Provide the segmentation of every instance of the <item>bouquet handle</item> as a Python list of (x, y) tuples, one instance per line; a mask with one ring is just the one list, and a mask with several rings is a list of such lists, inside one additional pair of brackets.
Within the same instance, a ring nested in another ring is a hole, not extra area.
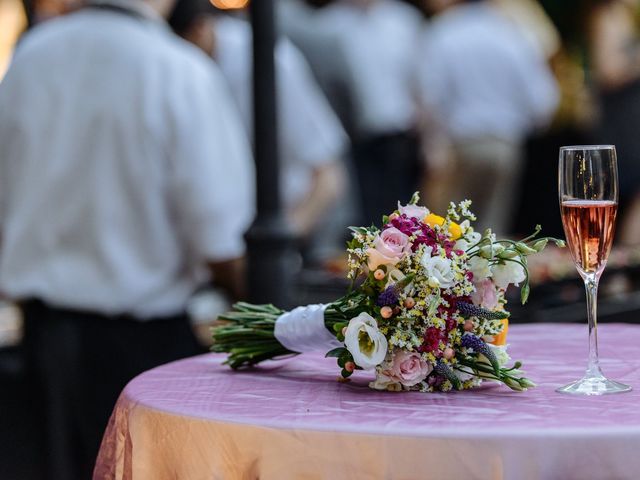
[(328, 305), (320, 304), (309, 305), (298, 307), (279, 316), (276, 321), (274, 331), (274, 335), (278, 342), (290, 351), (302, 353), (319, 350), (325, 352), (334, 348), (343, 346), (343, 344), (337, 340), (336, 336), (329, 331), (325, 325), (324, 313)]

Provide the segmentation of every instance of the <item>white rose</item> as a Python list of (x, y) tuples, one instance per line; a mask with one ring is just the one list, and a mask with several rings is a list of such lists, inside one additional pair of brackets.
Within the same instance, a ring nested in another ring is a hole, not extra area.
[(504, 346), (498, 346), (490, 344), (486, 344), (493, 353), (497, 360), (499, 365), (502, 366), (506, 365), (511, 359), (507, 351), (506, 345)]
[(492, 278), (495, 285), (499, 288), (506, 289), (510, 283), (518, 286), (518, 284), (526, 279), (525, 271), (521, 264), (515, 262), (507, 261), (502, 265), (496, 265), (492, 267)]
[(448, 288), (454, 285), (454, 273), (452, 267), (451, 260), (437, 256), (435, 257), (431, 257), (425, 253), (421, 259), (421, 263), (429, 280), (430, 284), (435, 285), (439, 284), (440, 288)]
[(368, 314), (363, 312), (359, 315), (351, 319), (347, 328), (345, 335), (345, 345), (353, 357), (355, 364), (366, 370), (369, 370), (375, 367), (383, 361), (387, 353), (388, 344), (386, 338), (378, 329), (376, 320)]
[(473, 275), (474, 281), (478, 282), (482, 280), (491, 276), (492, 274), (490, 267), (489, 261), (483, 258), (479, 257), (473, 257), (468, 261), (468, 265)]

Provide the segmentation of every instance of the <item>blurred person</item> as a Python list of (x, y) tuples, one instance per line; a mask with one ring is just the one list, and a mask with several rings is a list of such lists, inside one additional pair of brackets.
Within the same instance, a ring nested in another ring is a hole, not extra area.
[(512, 21), (517, 28), (530, 43), (533, 48), (537, 50), (543, 56), (548, 59), (552, 59), (559, 51), (561, 47), (561, 40), (560, 35), (550, 18), (547, 15), (538, 0), (489, 0), (495, 4), (498, 8), (508, 19)]
[(382, 212), (393, 210), (399, 201), (407, 202), (419, 185), (421, 169), (418, 138), (416, 126), (417, 116), (412, 79), (413, 55), (423, 19), (419, 11), (413, 7), (397, 0), (337, 0), (322, 8), (316, 13), (320, 26), (335, 39), (334, 47), (344, 59), (343, 70), (339, 72), (348, 91), (352, 122), (353, 158), (359, 185), (364, 224), (379, 223)]
[[(346, 175), (342, 160), (349, 144), (347, 136), (315, 80), (304, 58), (291, 42), (283, 38), (277, 42), (275, 54), (277, 85), (279, 140), (281, 159), (281, 190), (286, 211), (295, 233), (306, 241), (326, 236), (327, 218), (335, 214), (333, 208), (344, 194)], [(216, 61), (227, 81), (248, 133), (253, 131), (252, 70), (252, 33), (250, 23), (216, 11), (207, 0), (178, 0), (169, 22), (177, 33), (197, 45)]]
[(617, 149), (619, 173), (619, 206), (621, 215), (619, 241), (624, 244), (633, 245), (640, 244), (640, 145), (637, 138), (637, 125), (640, 120), (640, 42), (638, 16), (640, 3), (636, 0), (593, 0), (588, 14), (589, 54), (591, 71), (597, 97), (599, 112), (596, 128), (596, 143), (614, 144)]
[(239, 258), (244, 254), (243, 234), (253, 216), (254, 189), (250, 146), (221, 74), (201, 51), (173, 35), (163, 19), (173, 6), (171, 0), (102, 0), (67, 16), (38, 25), (23, 37), (7, 75), (0, 85), (0, 290), (20, 304), (25, 322), (24, 348), (34, 384), (33, 402), (41, 407), (47, 479), (89, 479), (103, 432), (120, 391), (132, 377), (151, 367), (201, 352), (183, 310), (208, 265), (217, 283), (238, 295), (241, 289)]
[(347, 81), (343, 74), (349, 67), (345, 54), (340, 44), (340, 36), (334, 31), (326, 26), (318, 13), (318, 9), (332, 1), (317, 2), (312, 6), (309, 1), (299, 0), (277, 0), (276, 19), (279, 31), (290, 40), (304, 55), (317, 81), (350, 137), (353, 137), (354, 128)]
[(499, 233), (507, 233), (510, 226), (522, 162), (522, 149), (525, 138), (533, 129), (544, 127), (550, 121), (558, 101), (557, 85), (545, 60), (503, 15), (487, 0), (428, 0), (437, 14), (423, 37), (418, 72), (421, 99), (429, 127), (447, 138), (450, 155), (431, 175), (447, 187), (442, 189), (450, 200), (459, 201), (467, 197), (473, 201), (472, 211), (478, 216), (478, 228), (490, 228)]

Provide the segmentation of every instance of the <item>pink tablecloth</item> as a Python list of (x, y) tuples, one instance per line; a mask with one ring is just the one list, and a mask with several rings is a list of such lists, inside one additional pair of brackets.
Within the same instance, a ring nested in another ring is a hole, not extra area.
[(632, 393), (599, 397), (578, 397), (556, 394), (553, 389), (582, 375), (585, 364), (587, 341), (586, 325), (514, 325), (508, 334), (512, 357), (524, 360), (528, 376), (540, 385), (522, 394), (494, 384), (471, 391), (440, 394), (375, 392), (366, 387), (371, 374), (359, 373), (351, 383), (338, 383), (335, 361), (316, 354), (303, 355), (239, 373), (221, 365), (223, 356), (205, 355), (169, 364), (144, 373), (131, 382), (121, 395), (104, 438), (94, 478), (141, 479), (257, 479), (266, 480), (311, 479), (636, 479), (640, 474), (640, 326), (604, 325), (600, 327), (601, 361), (605, 374), (634, 386)]

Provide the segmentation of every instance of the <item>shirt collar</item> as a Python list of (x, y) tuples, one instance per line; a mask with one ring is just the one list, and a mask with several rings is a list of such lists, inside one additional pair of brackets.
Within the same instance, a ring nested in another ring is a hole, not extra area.
[(158, 23), (165, 24), (165, 20), (161, 15), (145, 2), (141, 0), (87, 0), (87, 6), (112, 6), (123, 10), (127, 10), (146, 19), (151, 20)]

